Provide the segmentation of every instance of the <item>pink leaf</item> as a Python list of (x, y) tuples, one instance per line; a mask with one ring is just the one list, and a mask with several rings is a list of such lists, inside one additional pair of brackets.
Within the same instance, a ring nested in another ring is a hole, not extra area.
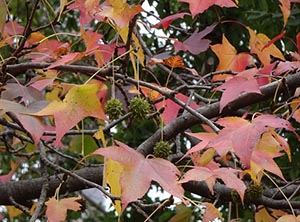
[(216, 24), (213, 24), (213, 25), (206, 27), (203, 31), (199, 32), (195, 32), (188, 38), (183, 42), (177, 41), (179, 40), (173, 40), (175, 41), (174, 43), (175, 53), (179, 52), (180, 51), (188, 51), (196, 55), (207, 50), (209, 46), (211, 40), (205, 39), (202, 38), (204, 37), (208, 34), (215, 28)]
[(113, 146), (96, 150), (93, 154), (99, 154), (112, 159), (119, 162), (123, 165), (124, 169), (121, 178), (120, 182), (121, 186), (121, 193), (122, 209), (124, 210), (129, 203), (136, 200), (141, 197), (146, 193), (149, 188), (151, 181), (153, 180), (157, 182), (161, 185), (164, 190), (177, 197), (183, 200), (183, 189), (180, 184), (178, 184), (177, 180), (180, 173), (176, 166), (170, 162), (166, 160), (158, 158), (144, 158), (144, 156), (133, 149), (124, 144), (120, 142), (115, 142), (120, 146)]

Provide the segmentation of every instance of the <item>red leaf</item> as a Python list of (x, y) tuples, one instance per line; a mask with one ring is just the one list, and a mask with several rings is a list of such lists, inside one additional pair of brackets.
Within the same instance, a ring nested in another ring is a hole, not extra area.
[(214, 5), (217, 5), (223, 7), (237, 7), (233, 2), (232, 0), (180, 0), (180, 2), (185, 2), (189, 3), (190, 10), (193, 17), (199, 13), (202, 13), (210, 7)]
[(286, 32), (286, 30), (285, 30), (273, 38), (263, 46), (262, 50), (263, 50), (268, 47), (272, 44), (284, 37), (284, 36)]
[(77, 211), (81, 209), (81, 205), (78, 201), (82, 199), (79, 197), (64, 198), (59, 200), (57, 200), (57, 199), (53, 197), (49, 199), (45, 204), (47, 206), (46, 213), (47, 218), (48, 216), (48, 221), (51, 222), (57, 222), (64, 221), (66, 218), (67, 214), (67, 210), (70, 210)]
[(175, 14), (168, 16), (163, 19), (158, 23), (153, 26), (154, 28), (158, 28), (158, 27), (162, 26), (164, 30), (166, 30), (172, 22), (174, 20), (178, 18), (182, 18), (186, 15), (189, 15), (189, 13), (178, 13), (176, 14)]
[(70, 53), (66, 55), (62, 56), (62, 58), (53, 63), (48, 67), (47, 68), (47, 69), (51, 69), (55, 67), (68, 64), (74, 62), (82, 57), (82, 53), (76, 52), (72, 53)]
[[(177, 117), (179, 111), (182, 107), (170, 99), (166, 99), (166, 100), (155, 104), (156, 108), (159, 109), (164, 108), (164, 111), (160, 116), (166, 125), (167, 124), (169, 123)], [(190, 98), (184, 95), (185, 94), (178, 93), (175, 97), (185, 103), (187, 103), (189, 99)], [(198, 105), (194, 102), (192, 101), (190, 105), (192, 109), (193, 108), (198, 108)]]
[(208, 34), (215, 28), (216, 24), (214, 24), (212, 25), (207, 27), (203, 30), (200, 32), (195, 31), (192, 35), (183, 42), (173, 39), (175, 41), (174, 43), (175, 53), (179, 52), (180, 51), (188, 51), (196, 55), (207, 50), (209, 46), (211, 40), (205, 39), (202, 38), (204, 37)]
[(93, 154), (98, 154), (114, 160), (121, 163), (124, 168), (120, 181), (122, 194), (121, 193), (122, 209), (123, 211), (129, 203), (136, 200), (141, 197), (146, 193), (149, 188), (150, 184), (152, 180), (157, 182), (161, 185), (164, 190), (177, 197), (183, 200), (183, 189), (177, 181), (180, 171), (170, 162), (166, 160), (159, 158), (146, 158), (141, 154), (121, 142), (117, 142), (118, 146), (113, 146), (96, 150)]
[(81, 25), (83, 26), (88, 24), (93, 18), (92, 16), (94, 11), (92, 7), (87, 7), (91, 5), (86, 5), (86, 0), (75, 0), (72, 4), (68, 6), (68, 9), (75, 10), (73, 9), (78, 9), (80, 12), (80, 16), (79, 20)]
[(280, 6), (283, 16), (284, 26), (286, 25), (288, 18), (290, 14), (290, 0), (279, 0), (280, 4)]
[(211, 192), (213, 193), (213, 185), (215, 184), (215, 180), (218, 178), (222, 180), (227, 186), (234, 189), (238, 192), (240, 196), (242, 201), (243, 201), (244, 195), (246, 188), (246, 187), (243, 181), (236, 176), (237, 170), (230, 168), (221, 168), (212, 170), (205, 167), (194, 167), (194, 168), (186, 172), (183, 177), (184, 178), (179, 181), (181, 183), (185, 183), (189, 181), (206, 181)]
[(215, 90), (222, 91), (223, 91), (223, 93), (220, 102), (220, 111), (221, 113), (223, 109), (227, 104), (236, 99), (243, 93), (254, 93), (261, 94), (261, 92), (257, 83), (256, 79), (248, 79), (243, 77), (237, 76), (234, 77), (230, 79), (220, 86), (215, 88)]

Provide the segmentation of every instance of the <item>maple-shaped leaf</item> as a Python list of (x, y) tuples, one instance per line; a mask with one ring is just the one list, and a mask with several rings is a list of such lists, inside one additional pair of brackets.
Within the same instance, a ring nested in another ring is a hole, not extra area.
[[(182, 107), (176, 103), (171, 99), (167, 99), (164, 101), (162, 101), (155, 104), (155, 107), (158, 109), (164, 108), (164, 111), (160, 116), (165, 124), (167, 124), (169, 123), (177, 117), (179, 111)], [(189, 101), (189, 97), (185, 96), (184, 94), (178, 93), (175, 97), (185, 103), (186, 103)], [(199, 107), (194, 101), (193, 101), (189, 104), (191, 108), (195, 109)]]
[(106, 63), (111, 59), (115, 49), (115, 44), (101, 44), (101, 41), (100, 41), (103, 36), (100, 34), (91, 30), (81, 30), (81, 35), (85, 42), (86, 48), (84, 55), (94, 55), (96, 62), (97, 60), (98, 67), (100, 67)]
[(256, 34), (254, 30), (253, 30), (249, 27), (247, 27), (248, 31), (249, 31), (250, 37), (249, 44), (251, 49), (251, 53), (256, 54), (263, 65), (265, 66), (269, 65), (271, 60), (271, 56), (278, 58), (284, 61), (285, 59), (281, 51), (273, 44), (271, 44), (267, 47), (265, 47), (271, 40), (265, 34), (261, 33)]
[(60, 57), (69, 53), (70, 44), (68, 43), (63, 43), (59, 41), (52, 39), (50, 40), (46, 40), (42, 42), (35, 48), (34, 48), (32, 52), (26, 55), (25, 56), (26, 59), (30, 59), (35, 62), (39, 62), (44, 61), (49, 62), (55, 60), (62, 58)]
[(164, 30), (166, 30), (172, 22), (174, 20), (178, 18), (182, 18), (186, 15), (189, 15), (189, 13), (178, 13), (176, 14), (175, 14), (168, 16), (163, 19), (158, 23), (153, 26), (154, 28), (158, 28), (158, 27), (162, 26)]
[(194, 168), (188, 171), (183, 175), (183, 179), (182, 179), (178, 182), (183, 183), (185, 183), (189, 181), (206, 181), (207, 184), (210, 191), (213, 193), (213, 185), (215, 184), (215, 180), (218, 178), (222, 180), (229, 188), (232, 188), (236, 190), (240, 196), (242, 201), (243, 201), (246, 188), (246, 186), (242, 180), (237, 177), (236, 173), (239, 171), (231, 168), (222, 168), (214, 169), (212, 170), (206, 167), (201, 167), (195, 166)]
[(110, 158), (122, 164), (123, 166), (123, 171), (120, 179), (121, 191), (122, 210), (124, 210), (129, 203), (136, 200), (141, 197), (146, 193), (149, 188), (151, 181), (155, 181), (159, 183), (164, 190), (177, 197), (183, 200), (183, 189), (177, 180), (181, 172), (172, 163), (164, 159), (158, 158), (146, 158), (141, 154), (133, 149), (124, 144), (120, 142), (116, 141), (118, 146), (112, 146), (105, 148), (101, 148), (97, 150), (92, 154), (102, 155), (108, 158)]
[(193, 211), (192, 209), (188, 207), (183, 204), (180, 204), (176, 206), (176, 210), (177, 212), (172, 218), (171, 217), (169, 221), (172, 222), (190, 222), (191, 220), (191, 216), (192, 218)]
[(127, 0), (107, 0), (106, 2), (110, 4), (111, 5), (108, 5), (102, 6), (102, 10), (98, 13), (96, 14), (105, 17), (107, 17), (113, 20), (119, 28), (122, 28), (129, 24), (129, 23), (135, 15), (139, 13), (143, 10), (141, 6), (142, 5), (139, 5), (129, 6), (126, 1)]
[(214, 5), (217, 5), (221, 7), (237, 7), (235, 3), (231, 0), (180, 0), (180, 2), (184, 2), (189, 3), (189, 7), (192, 15), (193, 17), (200, 13), (202, 13), (210, 7)]
[(220, 102), (220, 113), (227, 104), (236, 99), (243, 93), (254, 93), (261, 94), (261, 92), (257, 82), (256, 79), (252, 78), (253, 79), (248, 79), (244, 77), (238, 76), (236, 76), (230, 79), (220, 86), (217, 87), (213, 90), (223, 91), (223, 93)]
[(188, 155), (194, 152), (200, 151), (206, 148), (210, 141), (218, 135), (215, 133), (208, 133), (204, 132), (194, 133), (190, 133), (186, 132), (187, 135), (194, 137), (202, 141), (199, 142), (199, 143), (189, 149), (186, 153), (180, 160), (187, 156)]
[(272, 132), (267, 132), (262, 135), (262, 136), (259, 141), (256, 145), (252, 152), (251, 161), (250, 165), (251, 171), (256, 177), (257, 175), (259, 180), (260, 180), (259, 175), (262, 171), (266, 170), (278, 176), (282, 179), (285, 180), (281, 171), (279, 167), (273, 159), (275, 158), (284, 155), (279, 151), (284, 150), (288, 153), (289, 156), (290, 150), (289, 152), (289, 147), (284, 147), (286, 146), (285, 141), (283, 145), (282, 142), (283, 142), (280, 138), (275, 132), (271, 133)]
[(207, 50), (211, 41), (207, 39), (202, 39), (207, 35), (215, 28), (216, 24), (214, 24), (207, 27), (203, 30), (199, 32), (197, 30), (188, 38), (183, 42), (181, 42), (175, 39), (171, 39), (174, 40), (174, 45), (175, 53), (179, 52), (180, 51), (188, 51), (196, 55)]
[(291, 215), (287, 215), (281, 216), (278, 220), (277, 218), (276, 222), (288, 222), (286, 221), (293, 222), (300, 222), (300, 215), (296, 216), (296, 215), (289, 214)]
[(6, 4), (5, 0), (0, 0), (0, 33), (2, 36), (2, 32), (3, 34), (6, 18), (6, 12), (7, 12), (6, 8)]
[(222, 40), (222, 44), (220, 44), (212, 45), (211, 48), (213, 51), (217, 56), (219, 60), (219, 62), (218, 66), (216, 70), (231, 70), (235, 72), (239, 72), (244, 71), (246, 67), (250, 64), (253, 64), (253, 60), (252, 56), (247, 53), (240, 53), (238, 54), (236, 50), (230, 43), (225, 36), (226, 35), (223, 35)]
[(177, 56), (172, 56), (162, 59), (156, 58), (154, 57), (150, 59), (149, 64), (150, 65), (159, 64), (163, 64), (168, 66), (172, 68), (177, 68), (175, 67), (181, 68), (185, 67), (184, 62), (183, 64), (183, 60), (180, 56), (176, 55)]
[(77, 60), (81, 58), (82, 58), (83, 54), (79, 52), (72, 52), (74, 53), (70, 53), (62, 56), (61, 59), (58, 60), (53, 63), (48, 67), (47, 68), (47, 69), (51, 69), (56, 67), (59, 66), (69, 64), (76, 61)]
[(97, 95), (100, 86), (97, 84), (86, 84), (84, 85), (76, 86), (70, 89), (66, 95), (63, 101), (53, 101), (46, 107), (42, 110), (38, 112), (31, 114), (37, 116), (54, 116), (57, 135), (55, 144), (58, 144), (60, 140), (66, 132), (77, 124), (82, 119), (89, 116), (101, 119), (106, 119), (102, 104), (101, 104)]
[(289, 121), (285, 120), (274, 115), (265, 114), (259, 116), (255, 118), (250, 123), (249, 121), (239, 117), (225, 117), (218, 120), (217, 123), (224, 127), (219, 133), (217, 137), (210, 141), (207, 147), (213, 147), (221, 156), (225, 155), (228, 150), (233, 149), (242, 162), (248, 167), (250, 167), (250, 163), (251, 155), (255, 146), (263, 133), (268, 131), (269, 127), (274, 128), (283, 128), (290, 131), (294, 130)]
[(282, 12), (283, 16), (284, 26), (286, 26), (287, 21), (290, 14), (290, 4), (291, 6), (290, 0), (279, 0), (280, 4), (280, 8)]
[(40, 141), (39, 140), (43, 134), (44, 130), (44, 126), (40, 119), (37, 118), (29, 115), (35, 112), (39, 111), (45, 107), (45, 106), (49, 103), (45, 101), (41, 101), (33, 102), (27, 106), (23, 106), (23, 105), (12, 101), (1, 99), (0, 100), (0, 110), (2, 110), (5, 112), (10, 112), (14, 113), (14, 114), (20, 122), (26, 131), (29, 132), (35, 144), (36, 144)]
[(203, 222), (207, 222), (212, 221), (217, 218), (220, 218), (222, 221), (223, 219), (221, 212), (212, 204), (208, 202), (205, 202), (200, 205), (204, 205), (206, 208), (202, 218)]
[(15, 162), (11, 161), (10, 164), (11, 169), (9, 173), (5, 175), (1, 175), (0, 178), (0, 182), (6, 182), (11, 180), (13, 175), (14, 174), (16, 170), (19, 165), (17, 162)]
[(81, 205), (79, 202), (81, 199), (81, 197), (75, 197), (65, 198), (57, 200), (56, 198), (52, 197), (46, 202), (45, 203), (46, 207), (47, 205), (46, 214), (49, 222), (58, 222), (65, 221), (67, 215), (67, 211), (69, 210), (78, 211), (81, 209)]
[[(99, 1), (92, 0), (86, 1), (88, 0), (76, 0), (66, 8), (69, 8), (67, 9), (75, 10), (75, 9), (80, 11), (80, 15), (79, 19), (81, 27), (86, 25), (89, 24), (96, 14), (97, 13), (99, 12)], [(102, 21), (103, 20), (98, 18), (98, 20)]]

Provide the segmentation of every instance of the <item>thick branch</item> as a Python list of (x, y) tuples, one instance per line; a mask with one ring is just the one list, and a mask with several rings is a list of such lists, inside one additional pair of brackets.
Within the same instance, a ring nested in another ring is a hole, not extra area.
[[(33, 179), (18, 181), (8, 182), (4, 182), (0, 183), (0, 205), (10, 205), (12, 204), (9, 197), (13, 197), (14, 200), (19, 203), (25, 203), (26, 201), (38, 198), (40, 195), (43, 183), (43, 178), (36, 178), (38, 179)], [(90, 181), (100, 185), (102, 184), (102, 177), (103, 167), (98, 167), (96, 168), (86, 168), (79, 170), (75, 171), (75, 175), (76, 174)], [(90, 188), (90, 187), (80, 180), (72, 177), (68, 177), (68, 178), (63, 184), (60, 189), (60, 195), (68, 192), (72, 192), (85, 189)], [(50, 177), (49, 182), (49, 189), (46, 196), (53, 196), (56, 189), (60, 184), (63, 178), (65, 179), (64, 174), (55, 175)]]
[[(270, 83), (262, 87), (261, 88), (262, 95), (256, 94), (243, 94), (237, 99), (232, 102), (223, 110), (222, 115), (230, 115), (233, 112), (239, 109), (259, 102), (264, 101), (274, 96), (275, 92), (278, 87), (278, 93), (284, 91), (286, 88), (281, 80)], [(181, 132), (184, 131), (194, 125), (202, 123), (197, 117), (189, 113), (185, 113), (179, 117), (174, 120), (163, 128), (163, 136), (165, 140), (169, 140)], [(147, 155), (153, 152), (153, 148), (155, 145), (155, 143), (161, 139), (161, 130), (159, 130), (141, 144), (137, 149), (140, 152), (146, 156)], [(197, 111), (204, 116), (209, 119), (216, 117), (220, 115), (219, 111), (219, 107), (220, 103), (219, 102), (199, 108)], [(290, 75), (286, 77), (285, 83), (292, 92), (296, 88), (300, 86), (300, 73), (296, 73)]]

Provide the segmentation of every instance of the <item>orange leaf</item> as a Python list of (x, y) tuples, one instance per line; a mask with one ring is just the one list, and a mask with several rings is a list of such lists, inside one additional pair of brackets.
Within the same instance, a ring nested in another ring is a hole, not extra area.
[(272, 56), (280, 59), (284, 61), (285, 59), (282, 53), (274, 44), (270, 44), (268, 47), (264, 48), (264, 46), (268, 44), (271, 40), (264, 34), (261, 33), (257, 34), (249, 27), (246, 28), (248, 29), (250, 36), (250, 42), (249, 44), (251, 49), (251, 53), (253, 53), (257, 55), (263, 65), (265, 66), (269, 65), (271, 60), (270, 56)]
[(290, 14), (290, 4), (291, 6), (290, 0), (279, 0), (280, 4), (280, 6), (283, 16), (284, 26), (286, 26), (287, 21)]
[(172, 56), (163, 60), (163, 64), (164, 64), (171, 67), (172, 68), (178, 67), (181, 68), (185, 67), (185, 66), (181, 57), (179, 56)]
[(136, 200), (141, 197), (146, 193), (149, 188), (151, 181), (155, 181), (159, 183), (164, 190), (177, 197), (183, 200), (183, 189), (177, 180), (181, 172), (172, 163), (164, 159), (158, 158), (146, 158), (141, 154), (133, 149), (124, 144), (120, 142), (116, 141), (119, 146), (113, 146), (96, 150), (93, 154), (102, 155), (108, 158), (110, 158), (120, 163), (124, 168), (120, 180), (121, 188), (121, 192), (122, 210), (124, 210), (129, 203)]
[(217, 218), (219, 218), (223, 220), (222, 214), (221, 213), (213, 204), (206, 202), (202, 203), (206, 208), (202, 219), (204, 221), (202, 222), (207, 222), (212, 221)]
[(102, 11), (101, 11), (97, 14), (101, 16), (107, 17), (113, 20), (119, 28), (122, 28), (126, 26), (131, 20), (134, 16), (143, 10), (141, 6), (142, 5), (138, 5), (130, 6), (123, 0), (107, 0), (107, 2), (111, 5), (107, 5), (102, 7)]
[(48, 221), (51, 222), (57, 222), (64, 221), (66, 218), (67, 214), (67, 210), (70, 210), (77, 211), (81, 209), (81, 205), (78, 201), (82, 200), (81, 199), (80, 197), (76, 197), (66, 198), (58, 200), (53, 197), (49, 199), (45, 204), (47, 206), (46, 213), (47, 218), (48, 216)]
[(11, 180), (13, 175), (14, 174), (16, 170), (19, 165), (17, 162), (15, 162), (11, 161), (10, 164), (11, 169), (9, 173), (5, 175), (0, 176), (0, 182), (6, 182)]
[(211, 46), (211, 48), (217, 56), (219, 60), (219, 64), (216, 70), (231, 70), (236, 72), (240, 72), (244, 70), (248, 65), (253, 63), (253, 61), (252, 56), (246, 53), (239, 53), (238, 55), (236, 49), (232, 46), (225, 36), (226, 35), (223, 35), (222, 40), (222, 44), (218, 44)]

